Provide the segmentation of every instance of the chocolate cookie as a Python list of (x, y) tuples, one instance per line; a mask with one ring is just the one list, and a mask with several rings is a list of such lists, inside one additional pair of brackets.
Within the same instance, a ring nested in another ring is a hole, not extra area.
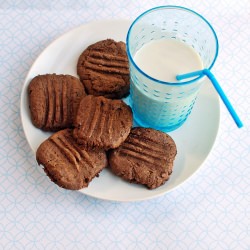
[(150, 189), (154, 189), (163, 184), (168, 180), (173, 168), (173, 162), (177, 152), (175, 143), (170, 136), (162, 132), (149, 128), (133, 128), (125, 141), (119, 148), (112, 150), (109, 156), (109, 164), (113, 172), (117, 175), (128, 181), (145, 185)]
[(44, 166), (44, 170), (49, 177), (54, 182), (59, 186), (68, 189), (77, 190), (87, 186), (94, 177), (97, 176), (102, 169), (107, 166), (107, 161), (106, 154), (104, 150), (87, 150), (81, 146), (77, 144), (72, 135), (72, 129), (66, 129), (55, 133), (40, 145), (36, 153), (36, 158), (39, 165), (41, 164)]
[(84, 88), (82, 84), (79, 79), (73, 76), (67, 75), (45, 74), (47, 75), (39, 75), (32, 79), (28, 87), (28, 91), (29, 105), (32, 123), (37, 127), (43, 130), (48, 131), (55, 131), (69, 127), (71, 127), (75, 115), (80, 101), (82, 97), (86, 95)]
[(131, 108), (127, 105), (121, 100), (112, 100), (101, 96), (97, 97), (90, 95), (88, 95), (81, 100), (77, 113), (74, 125), (73, 135), (77, 142), (84, 145), (88, 147), (96, 147), (103, 148), (106, 150), (117, 147), (125, 140), (129, 133), (131, 129), (132, 125), (132, 113)]
[(85, 87), (87, 93), (92, 95), (99, 96), (104, 96), (108, 98), (115, 99), (119, 99), (127, 95), (128, 95), (130, 86), (129, 79), (129, 71), (128, 60), (126, 50), (126, 46), (124, 42), (117, 42), (111, 39), (106, 39), (108, 40), (103, 40), (91, 45), (80, 55), (77, 66), (77, 72), (81, 80)]

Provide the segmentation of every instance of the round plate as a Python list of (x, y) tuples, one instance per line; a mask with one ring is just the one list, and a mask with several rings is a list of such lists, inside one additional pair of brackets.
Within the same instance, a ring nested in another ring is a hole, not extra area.
[[(218, 131), (220, 120), (220, 108), (219, 99), (215, 91), (209, 83), (205, 83), (200, 92), (193, 110), (191, 114), (183, 126), (175, 131), (168, 133), (176, 142), (178, 152), (174, 164), (173, 172), (169, 180), (165, 184), (154, 190), (149, 190), (145, 187), (141, 185), (128, 183), (111, 173), (108, 169), (104, 169), (100, 174), (99, 178), (94, 178), (87, 188), (78, 191), (82, 193), (96, 198), (115, 201), (135, 201), (148, 199), (165, 194), (182, 184), (200, 168), (209, 154), (214, 144)], [(82, 51), (89, 45), (100, 40), (111, 38), (118, 41), (125, 41), (126, 35), (131, 22), (127, 20), (112, 20), (108, 21), (99, 21), (90, 23), (76, 28), (68, 32), (57, 39), (44, 50), (33, 64), (25, 80), (21, 95), (21, 116), (24, 133), (31, 148), (35, 153), (40, 143), (50, 136), (51, 133), (44, 132), (34, 127), (31, 122), (27, 97), (27, 88), (29, 83), (32, 78), (39, 74), (53, 73), (64, 74), (69, 74), (77, 76), (76, 69), (77, 60)]]

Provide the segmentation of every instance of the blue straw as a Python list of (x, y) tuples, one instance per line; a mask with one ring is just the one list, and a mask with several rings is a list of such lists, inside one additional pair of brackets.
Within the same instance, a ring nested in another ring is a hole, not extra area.
[(243, 127), (243, 124), (240, 119), (230, 102), (222, 89), (219, 84), (215, 77), (211, 72), (209, 69), (205, 69), (193, 72), (192, 72), (185, 74), (177, 75), (176, 78), (177, 80), (181, 80), (192, 77), (198, 76), (205, 75), (209, 78), (217, 92), (221, 98), (228, 110), (235, 122), (238, 127), (239, 128)]

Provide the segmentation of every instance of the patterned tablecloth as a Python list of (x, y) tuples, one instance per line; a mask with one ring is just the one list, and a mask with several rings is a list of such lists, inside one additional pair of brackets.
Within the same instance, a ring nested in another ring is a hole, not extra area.
[[(250, 111), (250, 4), (249, 0), (195, 1), (197, 0), (163, 1), (144, 0), (136, 1), (104, 0), (89, 1), (23, 0), (1, 0), (0, 5), (0, 179), (0, 249), (238, 249), (250, 249)], [(77, 26), (94, 20), (123, 18), (132, 20), (142, 12), (152, 7), (166, 4), (181, 5), (197, 11), (210, 21), (217, 33), (220, 43), (219, 57), (213, 70), (243, 121), (244, 126), (241, 130), (236, 127), (224, 106), (221, 107), (221, 121), (220, 130), (215, 147), (199, 173), (187, 181), (184, 185), (165, 195), (147, 201), (123, 203), (98, 200), (79, 193), (62, 189), (53, 184), (45, 175), (42, 168), (38, 166), (25, 138), (20, 119), (20, 95), (25, 76), (37, 56), (58, 36)]]

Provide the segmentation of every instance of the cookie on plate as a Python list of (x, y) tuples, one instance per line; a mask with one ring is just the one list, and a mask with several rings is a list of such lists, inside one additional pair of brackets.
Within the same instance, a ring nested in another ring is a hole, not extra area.
[(111, 39), (107, 39), (95, 43), (89, 46), (83, 51), (78, 60), (77, 68), (77, 72), (81, 80), (85, 87), (87, 93), (92, 95), (99, 96), (104, 96), (107, 98), (115, 99), (119, 99), (129, 94), (129, 89), (130, 85), (129, 78), (129, 71), (128, 60), (126, 50), (126, 46), (124, 42), (117, 42)]
[(84, 88), (82, 84), (79, 79), (73, 76), (67, 75), (45, 74), (47, 75), (39, 75), (33, 78), (30, 83), (28, 87), (28, 98), (31, 118), (33, 125), (45, 131), (55, 131), (66, 128), (71, 127), (75, 115), (80, 101), (82, 97), (86, 95)]
[(173, 164), (177, 151), (174, 140), (168, 134), (149, 128), (137, 128), (133, 128), (124, 143), (122, 143), (120, 147), (111, 151), (109, 155), (109, 165), (112, 171), (117, 175), (130, 182), (146, 185), (150, 190), (158, 187), (166, 182), (172, 172)]
[(101, 96), (97, 97), (92, 95), (88, 95), (81, 100), (79, 106), (74, 124), (73, 136), (79, 144), (82, 144), (88, 147), (92, 147), (103, 148), (106, 150), (118, 147), (127, 137), (131, 129), (132, 125), (132, 113), (131, 108), (127, 105), (121, 100), (114, 100), (105, 98)]
[(57, 185), (66, 189), (77, 190), (88, 186), (88, 185), (93, 178), (98, 175), (101, 170), (107, 166), (107, 159), (106, 154), (104, 150), (88, 150), (77, 144), (72, 135), (72, 129), (66, 129), (55, 133), (41, 144), (38, 149), (36, 153), (36, 158), (39, 165), (41, 164), (44, 166), (44, 170), (51, 180), (57, 184)]

